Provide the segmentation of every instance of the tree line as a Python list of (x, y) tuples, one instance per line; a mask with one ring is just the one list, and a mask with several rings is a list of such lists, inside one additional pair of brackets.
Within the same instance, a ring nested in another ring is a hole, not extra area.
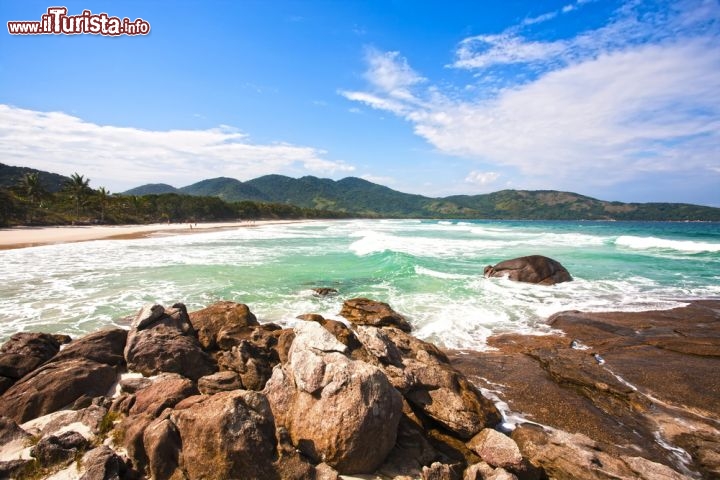
[(349, 216), (343, 212), (309, 209), (286, 204), (247, 201), (227, 202), (217, 197), (208, 197), (173, 194), (133, 195), (113, 194), (103, 186), (95, 190), (89, 186), (90, 179), (75, 172), (58, 192), (51, 192), (44, 188), (39, 173), (28, 173), (12, 188), (0, 188), (0, 226), (40, 225), (140, 224), (164, 222), (194, 222), (272, 219), (342, 218)]

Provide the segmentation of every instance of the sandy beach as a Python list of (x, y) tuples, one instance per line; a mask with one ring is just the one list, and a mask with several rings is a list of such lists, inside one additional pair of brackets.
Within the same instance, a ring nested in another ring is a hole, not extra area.
[(108, 239), (131, 239), (158, 236), (186, 234), (260, 226), (260, 225), (294, 223), (308, 221), (306, 220), (262, 220), (258, 221), (221, 222), (213, 223), (198, 223), (194, 224), (184, 223), (162, 223), (142, 225), (96, 226), (66, 226), (44, 227), (20, 227), (5, 229), (0, 229), (0, 249), (11, 249), (53, 244)]

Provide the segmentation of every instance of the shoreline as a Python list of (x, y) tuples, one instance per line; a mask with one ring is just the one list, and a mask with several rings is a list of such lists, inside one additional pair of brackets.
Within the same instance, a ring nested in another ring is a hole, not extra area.
[(111, 225), (70, 226), (32, 227), (17, 227), (0, 229), (0, 250), (6, 250), (58, 244), (100, 240), (125, 240), (145, 238), (156, 236), (166, 236), (205, 233), (266, 225), (298, 223), (312, 221), (306, 218), (297, 220), (269, 220), (201, 223), (162, 223), (138, 225)]

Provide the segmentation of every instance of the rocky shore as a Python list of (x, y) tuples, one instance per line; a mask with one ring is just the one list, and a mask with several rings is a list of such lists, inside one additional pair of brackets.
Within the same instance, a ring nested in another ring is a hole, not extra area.
[(346, 300), (337, 320), (313, 314), (301, 315), (294, 329), (260, 323), (246, 305), (223, 301), (189, 314), (183, 304), (145, 306), (129, 321), (130, 329), (103, 330), (75, 340), (59, 335), (19, 332), (0, 348), (0, 478), (107, 479), (332, 479), (342, 478), (445, 479), (653, 479), (720, 478), (720, 301), (695, 302), (684, 308), (659, 312), (587, 314), (566, 311), (548, 320), (559, 335), (543, 336), (500, 335), (489, 339), (493, 350), (484, 352), (445, 351), (412, 336), (410, 323), (386, 304), (366, 299)]

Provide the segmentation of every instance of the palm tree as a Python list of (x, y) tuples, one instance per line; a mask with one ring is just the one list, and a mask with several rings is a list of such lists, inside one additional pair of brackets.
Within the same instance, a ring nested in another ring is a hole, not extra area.
[(73, 201), (74, 199), (76, 210), (76, 220), (79, 220), (80, 207), (85, 201), (90, 190), (89, 185), (90, 179), (83, 176), (75, 172), (66, 183), (65, 187)]
[(39, 173), (36, 172), (32, 173), (28, 173), (24, 175), (20, 183), (21, 191), (30, 203), (31, 207), (28, 221), (31, 223), (33, 218), (33, 213), (36, 206), (48, 193), (42, 185), (39, 177)]
[(98, 200), (100, 208), (101, 218), (99, 222), (104, 223), (105, 210), (109, 203), (110, 197), (110, 192), (104, 187), (100, 187), (97, 191)]

